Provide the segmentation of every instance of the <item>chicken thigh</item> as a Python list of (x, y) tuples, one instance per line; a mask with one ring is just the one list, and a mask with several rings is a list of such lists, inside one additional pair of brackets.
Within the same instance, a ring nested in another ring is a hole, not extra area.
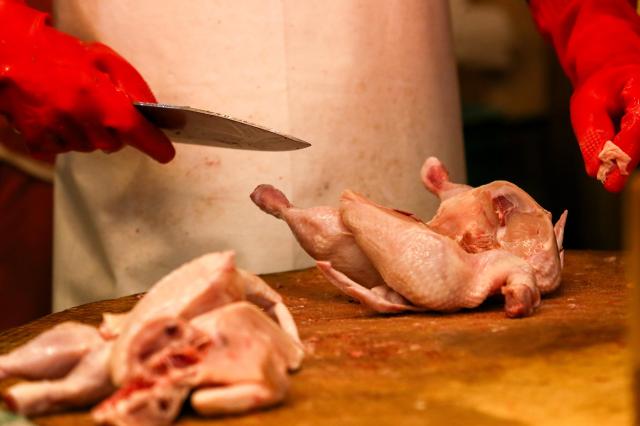
[(10, 377), (20, 377), (30, 379), (56, 379), (64, 376), (89, 352), (102, 343), (102, 339), (95, 327), (73, 322), (64, 322), (43, 333), (10, 353), (0, 356), (0, 380)]
[(425, 224), (410, 216), (378, 205), (362, 196), (347, 190), (342, 194), (340, 210), (342, 221), (353, 235), (357, 243), (383, 277), (386, 285), (369, 290), (333, 268), (329, 262), (318, 262), (318, 267), (331, 283), (375, 310), (382, 312), (396, 312), (404, 310), (424, 310), (449, 311), (479, 306), (489, 295), (501, 292), (505, 297), (505, 310), (508, 317), (529, 316), (540, 302), (540, 296), (533, 271), (526, 261), (503, 250), (493, 250), (475, 254), (466, 252), (453, 240), (432, 230)]
[(425, 187), (440, 198), (441, 204), (436, 214), (427, 224), (431, 230), (456, 240), (464, 250), (470, 253), (476, 253), (499, 248), (507, 251), (527, 261), (534, 271), (538, 288), (543, 294), (555, 290), (560, 282), (563, 263), (562, 250), (562, 242), (567, 213), (564, 212), (554, 227), (551, 221), (551, 214), (540, 206), (536, 201), (520, 188), (513, 184), (505, 181), (495, 181), (476, 188), (450, 182), (448, 172), (438, 159), (431, 157), (425, 161), (421, 173)]
[(102, 342), (84, 355), (74, 368), (65, 376), (56, 380), (43, 380), (16, 384), (8, 389), (3, 396), (4, 400), (11, 409), (22, 414), (32, 416), (61, 410), (66, 408), (86, 406), (97, 402), (111, 394), (114, 388), (111, 384), (108, 363), (111, 352), (111, 342)]

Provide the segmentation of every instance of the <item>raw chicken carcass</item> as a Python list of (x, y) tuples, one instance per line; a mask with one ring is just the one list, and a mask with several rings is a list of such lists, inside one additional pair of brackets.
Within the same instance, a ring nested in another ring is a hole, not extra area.
[(534, 270), (538, 289), (544, 294), (556, 289), (560, 283), (563, 260), (562, 242), (567, 213), (564, 212), (554, 227), (551, 221), (551, 214), (542, 208), (538, 203), (519, 187), (506, 181), (497, 181), (475, 188), (466, 185), (450, 182), (448, 172), (438, 159), (431, 157), (426, 160), (421, 171), (421, 177), (426, 188), (440, 198), (441, 204), (436, 214), (427, 224), (431, 230), (456, 240), (466, 252), (475, 253), (501, 248), (527, 261)]
[(342, 222), (337, 208), (321, 206), (304, 209), (293, 206), (282, 192), (270, 185), (259, 185), (250, 196), (253, 202), (263, 211), (286, 222), (302, 248), (313, 258), (318, 261), (329, 261), (335, 269), (339, 270), (350, 278), (369, 287), (383, 285), (384, 281), (369, 260), (356, 243), (352, 235)]
[[(44, 333), (13, 352), (0, 358), (1, 378), (19, 376), (44, 380), (15, 384), (2, 395), (10, 408), (23, 414), (36, 415), (95, 403), (111, 394), (120, 382), (122, 386), (92, 412), (97, 422), (118, 425), (167, 425), (173, 422), (189, 393), (195, 389), (192, 402), (196, 411), (207, 414), (237, 412), (274, 404), (282, 400), (288, 386), (288, 371), (299, 368), (303, 355), (295, 322), (279, 295), (257, 276), (236, 268), (232, 251), (205, 255), (185, 265), (158, 282), (129, 313), (105, 315), (99, 332), (96, 328), (76, 323), (64, 323)], [(113, 377), (121, 377), (119, 383)]]
[(503, 250), (492, 250), (475, 254), (466, 252), (453, 240), (432, 230), (424, 223), (408, 215), (377, 205), (364, 197), (349, 190), (342, 194), (340, 212), (343, 223), (354, 236), (356, 242), (380, 273), (386, 284), (369, 290), (333, 268), (329, 262), (318, 262), (318, 266), (328, 280), (346, 293), (379, 312), (397, 312), (405, 310), (424, 310), (451, 311), (479, 306), (489, 295), (501, 292), (505, 297), (505, 310), (508, 316), (514, 317), (530, 315), (539, 303), (540, 295), (532, 268), (523, 260)]
[(156, 283), (128, 314), (126, 319), (121, 325), (121, 331), (115, 341), (111, 362), (112, 378), (115, 384), (122, 385), (126, 379), (134, 376), (135, 372), (131, 371), (132, 361), (133, 339), (155, 320), (162, 317), (190, 319), (207, 311), (244, 298), (243, 288), (237, 276), (233, 259), (233, 253), (226, 252), (206, 255), (188, 263), (175, 270)]
[(300, 362), (298, 343), (264, 313), (248, 302), (236, 302), (211, 311), (189, 321), (179, 318), (160, 318), (149, 324), (131, 343), (135, 348), (137, 367), (133, 369), (137, 374), (126, 382), (120, 390), (93, 411), (93, 418), (99, 422), (113, 424), (147, 424), (160, 425), (170, 423), (191, 388), (196, 388), (191, 401), (197, 412), (207, 415), (240, 412), (277, 403), (283, 398), (288, 386), (287, 370), (298, 369)]
[[(248, 298), (274, 315), (285, 330), (290, 333), (295, 340), (299, 342), (296, 326), (288, 310), (277, 293), (271, 289), (258, 277), (235, 268), (234, 252), (221, 252), (202, 256), (180, 267), (159, 281), (138, 303), (127, 316), (126, 320), (119, 326), (123, 329), (115, 341), (111, 362), (112, 378), (115, 384), (120, 385), (136, 375), (135, 366), (138, 365), (132, 352), (133, 348), (132, 341), (138, 334), (143, 333), (148, 324), (159, 318), (182, 318), (186, 320), (224, 305)], [(301, 346), (298, 354), (302, 358)]]

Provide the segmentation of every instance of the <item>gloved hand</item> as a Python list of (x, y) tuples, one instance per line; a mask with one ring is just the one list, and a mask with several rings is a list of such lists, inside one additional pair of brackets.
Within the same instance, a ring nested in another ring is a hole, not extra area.
[(531, 0), (530, 5), (534, 19), (542, 33), (550, 37), (562, 66), (574, 86), (574, 91), (571, 101), (571, 118), (574, 131), (578, 140), (588, 174), (601, 180), (608, 191), (621, 191), (630, 173), (640, 161), (640, 20), (630, 0)]
[(161, 162), (167, 162), (173, 158), (175, 151), (167, 137), (143, 118), (132, 105), (132, 101), (155, 102), (155, 98), (144, 80), (129, 63), (108, 47), (98, 43), (84, 43), (49, 26), (47, 15), (27, 7), (22, 0), (0, 0), (0, 111), (21, 134), (32, 154), (70, 151), (91, 151), (98, 149), (112, 153), (127, 143)]

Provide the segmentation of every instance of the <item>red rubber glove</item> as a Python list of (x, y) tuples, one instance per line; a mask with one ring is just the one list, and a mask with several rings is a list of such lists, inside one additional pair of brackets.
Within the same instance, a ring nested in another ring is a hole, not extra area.
[(98, 149), (112, 153), (127, 143), (161, 162), (167, 162), (174, 157), (174, 148), (166, 136), (143, 118), (132, 105), (132, 100), (155, 102), (155, 98), (144, 80), (129, 63), (108, 47), (98, 43), (88, 44), (48, 26), (48, 15), (27, 7), (21, 0), (0, 0), (0, 114), (5, 114), (11, 123), (21, 134), (28, 148), (33, 154), (70, 151), (91, 151)]
[[(552, 40), (561, 65), (575, 88), (571, 101), (571, 120), (583, 157), (587, 173), (602, 180), (607, 190), (616, 192), (622, 189), (630, 173), (637, 165), (640, 159), (640, 20), (631, 1), (625, 0), (531, 0), (530, 5), (534, 19), (540, 30)], [(606, 142), (612, 141), (614, 146)]]

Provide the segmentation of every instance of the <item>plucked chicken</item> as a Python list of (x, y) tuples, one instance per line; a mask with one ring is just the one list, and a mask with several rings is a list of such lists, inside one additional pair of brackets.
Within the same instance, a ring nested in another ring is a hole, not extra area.
[(288, 387), (288, 372), (299, 368), (303, 355), (295, 322), (279, 295), (258, 277), (235, 267), (233, 251), (205, 255), (182, 266), (158, 282), (128, 314), (106, 314), (100, 329), (76, 323), (63, 323), (46, 332), (9, 354), (0, 357), (1, 378), (20, 377), (37, 380), (13, 385), (3, 395), (9, 407), (22, 414), (37, 415), (72, 407), (86, 406), (106, 398), (91, 414), (98, 423), (117, 425), (170, 425), (190, 393), (193, 407), (201, 414), (237, 413), (278, 403), (283, 399)]
[(554, 227), (549, 214), (521, 189), (509, 182), (498, 181), (476, 188), (451, 182), (445, 168), (438, 159), (431, 157), (425, 161), (421, 174), (424, 185), (442, 201), (435, 218), (426, 223), (409, 213), (383, 207), (351, 191), (344, 191), (339, 208), (325, 207), (299, 208), (292, 206), (283, 193), (270, 185), (259, 185), (250, 196), (255, 204), (264, 211), (286, 222), (305, 251), (317, 261), (317, 266), (329, 281), (347, 294), (379, 312), (399, 312), (409, 310), (426, 310), (449, 311), (477, 306), (492, 294), (501, 293), (505, 296), (505, 312), (511, 317), (530, 315), (540, 302), (540, 294), (552, 291), (559, 285), (563, 263), (562, 239), (567, 215), (566, 210)]

